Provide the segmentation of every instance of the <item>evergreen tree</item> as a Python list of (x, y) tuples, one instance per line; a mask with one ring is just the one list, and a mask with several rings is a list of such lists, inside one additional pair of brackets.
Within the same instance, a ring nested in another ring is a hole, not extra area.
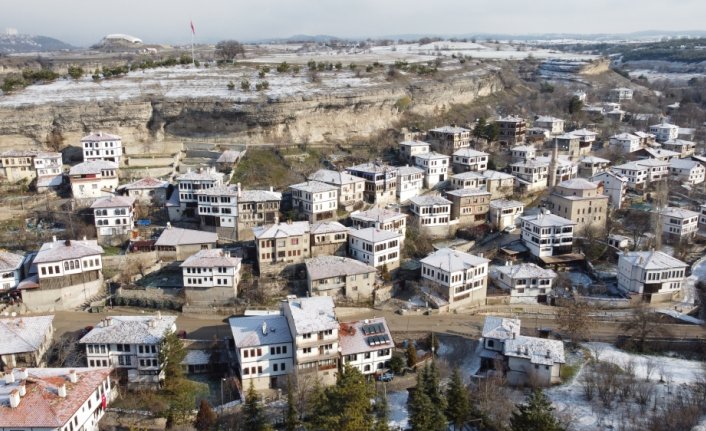
[(445, 413), (447, 406), (447, 402), (445, 397), (441, 391), (439, 382), (440, 380), (439, 371), (434, 361), (432, 361), (430, 365), (426, 364), (422, 373), (422, 388), (430, 400), (434, 407), (433, 414), (433, 419), (434, 423), (446, 424), (448, 422)]
[(468, 418), (470, 413), (470, 405), (468, 393), (462, 379), (461, 374), (458, 368), (454, 368), (447, 392), (446, 396), (448, 404), (446, 411), (446, 415), (453, 425), (455, 430), (460, 429)]
[(484, 117), (480, 117), (482, 118), (479, 118), (474, 128), (472, 133), (475, 138), (483, 138), (485, 134), (486, 123), (486, 119)]
[(243, 407), (243, 422), (244, 428), (250, 431), (269, 431), (273, 429), (268, 422), (263, 407), (261, 406), (254, 388), (253, 382), (251, 380), (250, 385), (245, 397), (245, 401)]
[(199, 431), (208, 431), (214, 428), (217, 420), (217, 416), (206, 399), (201, 399), (200, 406), (194, 423), (194, 427)]
[(408, 367), (414, 367), (418, 361), (416, 349), (413, 343), (410, 341), (406, 350), (406, 354), (407, 364)]
[(377, 396), (374, 408), (376, 420), (374, 431), (389, 431), (389, 408), (387, 399), (386, 394), (382, 393)]
[(436, 411), (438, 410), (424, 390), (423, 373), (417, 374), (417, 386), (410, 396), (408, 401), (409, 421), (412, 431), (446, 431), (446, 423), (436, 421)]
[(579, 112), (581, 111), (583, 107), (583, 103), (579, 98), (578, 96), (574, 96), (570, 99), (568, 107), (568, 111), (570, 114), (574, 114)]
[(499, 135), (500, 129), (499, 125), (495, 122), (486, 125), (484, 135), (486, 139), (490, 142), (497, 140), (497, 139)]
[(335, 426), (329, 429), (340, 431), (367, 431), (373, 428), (373, 407), (370, 401), (374, 396), (373, 388), (358, 369), (346, 365), (343, 371), (339, 373), (336, 385), (327, 389), (326, 393), (329, 403), (329, 421), (334, 422)]
[(285, 431), (295, 431), (299, 423), (298, 414), (295, 403), (293, 390), (290, 378), (288, 376), (287, 389), (287, 407), (285, 419)]
[(306, 419), (307, 425), (307, 429), (314, 431), (326, 430), (327, 429), (328, 410), (330, 406), (323, 387), (318, 379), (314, 382), (314, 386), (311, 391), (307, 400), (308, 410)]
[(521, 404), (517, 405), (517, 411), (513, 412), (510, 421), (510, 429), (513, 431), (564, 431), (564, 429), (558, 422), (553, 413), (554, 409), (549, 400), (539, 388), (528, 397), (526, 404)]

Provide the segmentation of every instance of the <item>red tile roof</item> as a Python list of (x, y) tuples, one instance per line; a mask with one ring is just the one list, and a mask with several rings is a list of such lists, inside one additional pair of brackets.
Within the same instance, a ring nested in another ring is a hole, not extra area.
[[(68, 376), (70, 369), (38, 368), (29, 368), (26, 383), (26, 393), (21, 399), (19, 405), (15, 408), (10, 407), (8, 402), (0, 403), (0, 428), (62, 428), (110, 375), (111, 369), (107, 368), (75, 368), (78, 378), (77, 383), (70, 383)], [(0, 380), (0, 400), (4, 401), (7, 396), (19, 386), (20, 380), (16, 378), (16, 383), (6, 384), (4, 380)], [(66, 398), (58, 397), (58, 386), (66, 384)], [(100, 405), (100, 400), (94, 400), (91, 408), (94, 409)], [(15, 369), (15, 376), (19, 375)]]

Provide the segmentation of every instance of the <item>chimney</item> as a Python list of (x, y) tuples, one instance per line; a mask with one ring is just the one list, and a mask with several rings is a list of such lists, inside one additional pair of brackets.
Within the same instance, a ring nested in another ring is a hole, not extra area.
[(551, 353), (550, 349), (547, 349), (546, 352), (546, 358), (550, 358), (551, 357)]
[(148, 326), (151, 328), (155, 328), (156, 326), (156, 320), (152, 319), (151, 318), (148, 322)]
[(26, 368), (21, 368), (18, 370), (18, 374), (17, 378), (21, 380), (24, 380), (28, 378), (28, 373)]
[(111, 326), (112, 324), (112, 317), (108, 317), (107, 316), (106, 321), (107, 326)]
[(161, 312), (159, 311), (157, 311), (157, 320), (161, 320), (162, 319)]
[(237, 197), (240, 198), (242, 197), (242, 191), (241, 184), (239, 181), (236, 186), (237, 186)]
[(57, 242), (57, 238), (54, 234), (52, 237), (52, 242)]
[(66, 398), (67, 394), (67, 389), (65, 383), (62, 383), (61, 385), (57, 387), (57, 395), (62, 398)]
[(267, 325), (266, 321), (263, 321), (262, 326), (262, 333), (265, 337), (267, 335), (268, 331)]
[(167, 222), (166, 225), (166, 229), (171, 229), (172, 227), (171, 223), (169, 222)]
[(7, 371), (5, 375), (5, 384), (7, 385), (11, 384), (15, 382), (15, 377), (12, 370), (11, 369)]
[(10, 407), (12, 408), (16, 408), (19, 406), (20, 402), (20, 394), (18, 389), (14, 389), (10, 394)]
[(18, 385), (19, 396), (22, 397), (26, 395), (26, 382), (23, 380), (24, 381), (20, 382), (19, 387)]
[(87, 238), (84, 234), (83, 239), (84, 242), (85, 240), (86, 242)]
[(273, 186), (270, 186), (269, 191), (271, 192), (275, 191), (274, 190)]
[(279, 224), (279, 217), (274, 217), (274, 224), (277, 225)]
[(65, 246), (71, 246), (71, 241), (70, 239), (66, 239), (64, 243)]

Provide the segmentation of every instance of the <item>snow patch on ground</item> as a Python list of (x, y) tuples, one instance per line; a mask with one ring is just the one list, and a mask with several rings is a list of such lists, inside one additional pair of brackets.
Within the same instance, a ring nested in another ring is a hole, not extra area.
[[(606, 343), (587, 343), (583, 345), (601, 361), (609, 362), (624, 368), (631, 360), (634, 364), (636, 378), (644, 381), (647, 377), (648, 361), (655, 362), (654, 371), (649, 375), (649, 380), (653, 383), (658, 394), (665, 394), (667, 390), (667, 382), (672, 388), (676, 385), (684, 383), (693, 383), (703, 375), (702, 362), (659, 356), (638, 355), (626, 352)], [(574, 417), (574, 431), (612, 430), (619, 429), (624, 411), (620, 408), (605, 409), (586, 400), (583, 392), (582, 383), (583, 366), (571, 382), (545, 390), (546, 394), (552, 401), (558, 415), (570, 415)], [(706, 425), (706, 421), (701, 422)]]
[(409, 423), (409, 414), (407, 407), (409, 392), (405, 390), (406, 391), (391, 392), (387, 394), (387, 399), (390, 412), (390, 419), (389, 424), (391, 428), (397, 427), (400, 429), (406, 429)]

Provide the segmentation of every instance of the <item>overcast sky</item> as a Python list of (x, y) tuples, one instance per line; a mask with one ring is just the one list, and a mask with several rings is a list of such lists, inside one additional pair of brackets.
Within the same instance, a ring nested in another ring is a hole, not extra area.
[(0, 31), (7, 27), (19, 29), (20, 33), (46, 35), (79, 46), (91, 45), (109, 33), (126, 33), (140, 38), (149, 43), (189, 43), (190, 37), (189, 20), (194, 21), (197, 42), (212, 42), (228, 38), (243, 40), (284, 37), (299, 34), (325, 34), (343, 37), (371, 37), (402, 34), (437, 34), (504, 33), (516, 34), (568, 32), (573, 33), (621, 33), (645, 30), (706, 30), (706, 1), (701, 0), (410, 0), (115, 0), (7, 0), (0, 16)]

